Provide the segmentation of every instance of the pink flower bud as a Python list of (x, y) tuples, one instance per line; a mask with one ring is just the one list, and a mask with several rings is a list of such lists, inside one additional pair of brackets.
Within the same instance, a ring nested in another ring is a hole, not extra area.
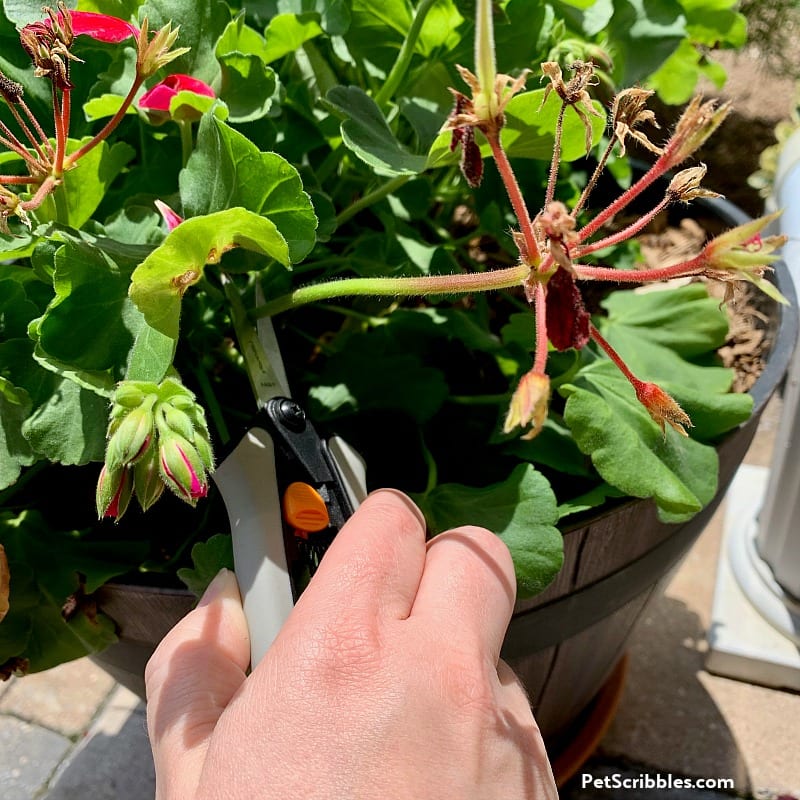
[(159, 450), (152, 444), (133, 467), (134, 481), (134, 490), (142, 510), (146, 511), (159, 499), (163, 492), (164, 486), (159, 470)]
[(118, 521), (126, 511), (133, 491), (133, 483), (129, 468), (108, 469), (105, 464), (101, 470), (96, 489), (96, 508), (100, 519), (110, 517)]
[(159, 199), (155, 199), (154, 203), (167, 225), (168, 230), (171, 231), (175, 229), (183, 220), (176, 212), (165, 203)]
[(159, 461), (161, 474), (167, 486), (179, 497), (194, 506), (196, 500), (207, 495), (208, 491), (208, 484), (204, 466), (197, 451), (189, 442), (179, 435), (169, 435), (165, 437), (162, 433), (159, 451)]
[(152, 409), (156, 397), (150, 396), (142, 405), (129, 411), (114, 428), (113, 434), (109, 441), (106, 452), (106, 463), (112, 468), (133, 463), (142, 455), (149, 446), (152, 439), (154, 428), (154, 417)]
[(550, 384), (549, 377), (545, 374), (530, 371), (523, 376), (512, 397), (503, 428), (505, 433), (509, 433), (519, 426), (524, 428), (530, 425), (530, 430), (523, 435), (522, 439), (532, 439), (540, 432), (547, 416), (550, 393)]

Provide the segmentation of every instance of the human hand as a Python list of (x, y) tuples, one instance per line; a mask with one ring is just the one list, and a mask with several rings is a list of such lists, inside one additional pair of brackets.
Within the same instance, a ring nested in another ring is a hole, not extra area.
[(333, 542), (318, 571), (261, 663), (246, 677), (250, 654), (247, 627), (233, 573), (222, 571), (199, 603), (165, 638), (147, 666), (148, 724), (157, 775), (157, 800), (264, 799), (391, 800), (432, 798), (452, 800), (558, 798), (542, 740), (522, 688), (499, 654), (515, 597), (514, 569), (508, 551), (498, 537), (480, 528), (466, 527), (441, 534), (426, 545), (424, 520), (416, 507), (402, 494), (385, 490), (371, 494)]

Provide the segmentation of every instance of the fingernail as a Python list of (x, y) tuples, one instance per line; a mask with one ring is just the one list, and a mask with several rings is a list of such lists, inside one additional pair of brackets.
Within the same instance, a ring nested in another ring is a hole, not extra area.
[(423, 529), (426, 529), (427, 525), (424, 515), (417, 505), (404, 493), (399, 490), (392, 488), (381, 488), (370, 493), (370, 497), (374, 495), (391, 495), (401, 502), (416, 518)]
[(198, 603), (198, 607), (203, 607), (210, 604), (226, 593), (234, 576), (232, 572), (226, 568), (222, 568), (209, 584)]

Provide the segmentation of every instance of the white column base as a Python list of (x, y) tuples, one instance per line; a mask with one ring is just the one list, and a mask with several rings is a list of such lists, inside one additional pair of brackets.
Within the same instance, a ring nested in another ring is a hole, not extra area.
[(715, 674), (781, 689), (800, 691), (800, 606), (787, 596), (774, 581), (768, 568), (755, 552), (755, 540), (758, 529), (757, 516), (761, 508), (770, 472), (769, 468), (741, 465), (727, 494), (723, 544), (720, 555), (712, 612), (712, 623), (708, 634), (709, 650), (705, 669)]

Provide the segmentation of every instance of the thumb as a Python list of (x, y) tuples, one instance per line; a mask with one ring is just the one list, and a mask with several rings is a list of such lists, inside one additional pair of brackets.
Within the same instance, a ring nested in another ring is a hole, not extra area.
[(145, 673), (148, 728), (157, 776), (157, 799), (162, 800), (188, 800), (195, 797), (199, 778), (210, 738), (219, 718), (244, 680), (250, 657), (249, 636), (235, 576), (230, 570), (222, 569), (210, 584), (198, 605), (167, 634), (149, 661)]

